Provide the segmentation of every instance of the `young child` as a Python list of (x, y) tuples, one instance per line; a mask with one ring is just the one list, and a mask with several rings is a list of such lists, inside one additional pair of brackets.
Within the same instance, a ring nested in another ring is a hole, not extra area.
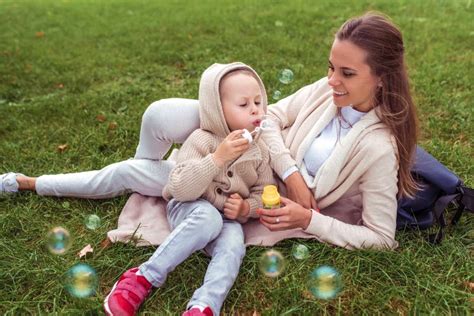
[(203, 285), (195, 291), (183, 315), (219, 315), (221, 307), (237, 276), (245, 252), (244, 237), (241, 224), (251, 217), (257, 217), (255, 210), (261, 206), (261, 194), (265, 185), (274, 183), (267, 146), (258, 137), (251, 143), (242, 136), (244, 128), (252, 132), (260, 123), (266, 111), (267, 99), (263, 83), (253, 68), (241, 63), (211, 65), (202, 75), (199, 88), (200, 118), (200, 128), (191, 134), (179, 151), (176, 165), (170, 174), (168, 183), (163, 190), (163, 197), (168, 200), (167, 215), (172, 232), (147, 262), (124, 273), (114, 286), (104, 302), (104, 307), (108, 315), (134, 315), (154, 287), (161, 287), (172, 270), (197, 250), (203, 249), (212, 257), (206, 273)]

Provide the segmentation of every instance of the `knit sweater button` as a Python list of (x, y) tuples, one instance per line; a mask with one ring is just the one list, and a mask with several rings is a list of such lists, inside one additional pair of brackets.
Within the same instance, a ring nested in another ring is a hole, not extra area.
[(233, 172), (232, 171), (228, 171), (227, 174), (228, 177), (232, 177), (233, 176)]
[(222, 194), (222, 192), (223, 192), (221, 188), (217, 188), (216, 191), (218, 194)]

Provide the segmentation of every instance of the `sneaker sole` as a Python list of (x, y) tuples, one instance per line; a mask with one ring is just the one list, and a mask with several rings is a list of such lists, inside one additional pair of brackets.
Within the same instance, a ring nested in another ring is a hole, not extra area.
[(109, 307), (108, 302), (109, 298), (114, 291), (118, 283), (118, 280), (113, 286), (109, 294), (108, 294), (104, 300), (104, 310), (107, 316), (114, 316)]

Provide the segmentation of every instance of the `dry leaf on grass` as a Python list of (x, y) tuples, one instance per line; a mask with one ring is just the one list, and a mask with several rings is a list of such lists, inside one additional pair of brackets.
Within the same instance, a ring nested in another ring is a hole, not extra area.
[(63, 145), (59, 145), (57, 148), (58, 152), (62, 153), (68, 148), (68, 144), (61, 144)]
[(105, 122), (106, 120), (106, 119), (105, 115), (101, 114), (100, 114), (96, 116), (96, 120), (100, 122)]
[(45, 36), (45, 33), (42, 31), (38, 31), (40, 32), (36, 32), (35, 35), (37, 38), (41, 38)]
[(115, 130), (118, 126), (117, 122), (113, 121), (114, 122), (110, 122), (108, 126), (108, 129), (111, 130)]
[(86, 245), (78, 254), (79, 258), (81, 258), (87, 255), (87, 253), (92, 253), (93, 251), (93, 249), (90, 244)]
[(101, 245), (101, 249), (105, 249), (110, 247), (112, 244), (111, 240), (108, 238), (107, 238), (103, 240), (100, 245)]

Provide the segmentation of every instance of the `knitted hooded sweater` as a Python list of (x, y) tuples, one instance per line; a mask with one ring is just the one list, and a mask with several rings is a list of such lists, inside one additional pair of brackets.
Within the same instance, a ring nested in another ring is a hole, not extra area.
[[(262, 92), (262, 104), (266, 112), (267, 102), (266, 92), (262, 81), (252, 68), (242, 63), (233, 63), (229, 64), (213, 64), (203, 74), (200, 81), (199, 94), (199, 104), (200, 128), (193, 132), (186, 140), (179, 151), (176, 160), (176, 165), (170, 173), (168, 183), (163, 190), (163, 197), (167, 200), (174, 198), (179, 201), (192, 201), (202, 197), (214, 205), (217, 209), (222, 210), (226, 199), (233, 193), (238, 193), (243, 199), (247, 200), (250, 206), (249, 217), (258, 217), (255, 211), (258, 207), (262, 207), (261, 196), (264, 186), (275, 183), (272, 170), (270, 166), (270, 158), (268, 148), (259, 137), (251, 143), (250, 148), (237, 159), (220, 167), (215, 164), (212, 155), (227, 135), (231, 132), (225, 120), (219, 93), (219, 84), (223, 76), (232, 70), (245, 69), (254, 73)], [(246, 220), (242, 218), (238, 220), (242, 222)]]

